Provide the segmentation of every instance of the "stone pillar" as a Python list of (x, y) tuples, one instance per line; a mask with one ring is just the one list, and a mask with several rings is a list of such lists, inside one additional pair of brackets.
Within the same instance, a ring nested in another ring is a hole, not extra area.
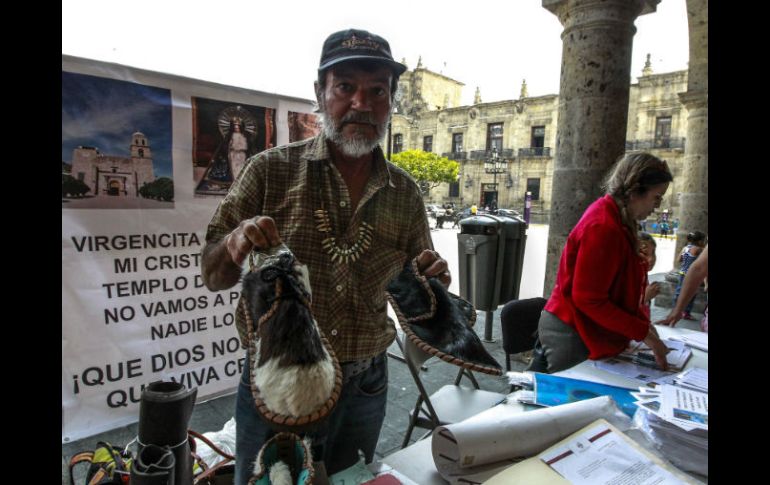
[(568, 235), (587, 207), (602, 194), (601, 184), (608, 170), (625, 151), (625, 144), (629, 95), (632, 42), (636, 29), (633, 23), (638, 15), (653, 12), (660, 0), (542, 0), (542, 6), (556, 15), (564, 27), (562, 35), (563, 49), (560, 82), (559, 107), (548, 248), (544, 289), (544, 297), (548, 297), (553, 289), (560, 256)]
[(679, 94), (680, 99), (687, 110), (688, 124), (682, 175), (682, 192), (680, 204), (680, 225), (677, 231), (674, 267), (678, 268), (678, 254), (686, 243), (686, 237), (689, 232), (699, 230), (708, 234), (708, 0), (687, 0), (687, 7), (689, 30), (689, 54), (688, 87), (687, 92)]

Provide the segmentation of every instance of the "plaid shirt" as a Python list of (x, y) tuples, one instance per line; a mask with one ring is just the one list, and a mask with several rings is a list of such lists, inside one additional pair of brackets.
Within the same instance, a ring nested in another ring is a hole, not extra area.
[[(340, 362), (369, 358), (386, 350), (395, 337), (395, 328), (387, 319), (385, 289), (389, 281), (396, 276), (406, 262), (433, 245), (423, 202), (417, 185), (406, 172), (385, 160), (380, 147), (375, 148), (372, 172), (357, 210), (353, 210), (345, 182), (333, 163), (323, 134), (314, 138), (267, 150), (250, 158), (240, 175), (218, 207), (207, 231), (206, 242), (219, 242), (243, 220), (261, 214), (274, 219), (281, 238), (300, 261), (308, 266), (312, 293), (312, 311), (320, 327), (332, 345)], [(314, 211), (323, 208), (328, 211), (334, 238), (350, 245), (356, 241), (360, 224), (363, 220), (373, 227), (372, 244), (356, 262), (333, 261), (320, 242), (328, 236), (318, 231)], [(247, 344), (246, 324), (238, 306), (236, 324), (243, 347)]]

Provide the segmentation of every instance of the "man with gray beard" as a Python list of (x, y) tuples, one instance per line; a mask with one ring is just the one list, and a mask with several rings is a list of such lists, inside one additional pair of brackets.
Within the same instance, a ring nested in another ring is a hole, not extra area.
[[(363, 30), (349, 29), (329, 35), (323, 46), (315, 89), (323, 131), (314, 138), (267, 150), (250, 158), (239, 177), (217, 209), (207, 231), (206, 244), (202, 252), (202, 276), (207, 288), (216, 292), (238, 284), (247, 254), (284, 243), (309, 270), (313, 315), (332, 346), (343, 368), (343, 386), (339, 401), (321, 428), (311, 434), (315, 460), (323, 460), (329, 476), (355, 464), (361, 450), (368, 464), (373, 460), (387, 401), (387, 349), (397, 335), (393, 322), (387, 318), (385, 289), (388, 282), (397, 275), (407, 261), (417, 257), (419, 269), (425, 276), (436, 276), (448, 287), (451, 280), (446, 262), (433, 249), (428, 222), (418, 186), (408, 174), (385, 159), (380, 146), (389, 121), (398, 78), (407, 68), (393, 59), (387, 40)], [(251, 391), (248, 364), (239, 383), (236, 411), (236, 485), (247, 483), (258, 450), (274, 433), (258, 414)], [(236, 311), (236, 324), (243, 348), (248, 347), (245, 317)]]

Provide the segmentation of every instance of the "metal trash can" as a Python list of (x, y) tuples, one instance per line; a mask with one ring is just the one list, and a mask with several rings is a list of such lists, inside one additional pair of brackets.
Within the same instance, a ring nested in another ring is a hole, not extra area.
[(494, 216), (480, 215), (464, 219), (459, 222), (460, 230), (458, 236), (458, 250), (460, 281), (460, 296), (468, 300), (479, 310), (494, 310), (496, 306), (496, 284), (495, 280), (498, 245), (498, 234), (500, 230), (500, 223)]
[(460, 288), (460, 296), (470, 301), (478, 309), (486, 312), (484, 340), (492, 343), (492, 312), (501, 304), (518, 297), (521, 278), (526, 237), (526, 223), (518, 217), (498, 216), (483, 214), (460, 220), (460, 232), (458, 236), (458, 248)]
[(519, 299), (519, 295), (523, 266), (524, 254), (526, 243), (526, 236), (528, 225), (523, 219), (517, 216), (500, 216), (501, 232), (500, 237), (505, 239), (503, 247), (503, 257), (498, 259), (498, 271), (501, 276), (499, 295), (497, 301), (497, 306), (515, 299)]

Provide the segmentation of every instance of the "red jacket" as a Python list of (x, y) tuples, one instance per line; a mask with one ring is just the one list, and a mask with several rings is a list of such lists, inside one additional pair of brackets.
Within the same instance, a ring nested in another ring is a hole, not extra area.
[(643, 283), (646, 279), (646, 262), (634, 249), (630, 232), (621, 222), (618, 205), (610, 195), (606, 195), (590, 205), (569, 235), (561, 256), (555, 287), (545, 309), (576, 330), (589, 350), (589, 359), (597, 359), (616, 355), (626, 348), (630, 340), (643, 340), (649, 330), (649, 320), (641, 309), (640, 300), (643, 296)]

